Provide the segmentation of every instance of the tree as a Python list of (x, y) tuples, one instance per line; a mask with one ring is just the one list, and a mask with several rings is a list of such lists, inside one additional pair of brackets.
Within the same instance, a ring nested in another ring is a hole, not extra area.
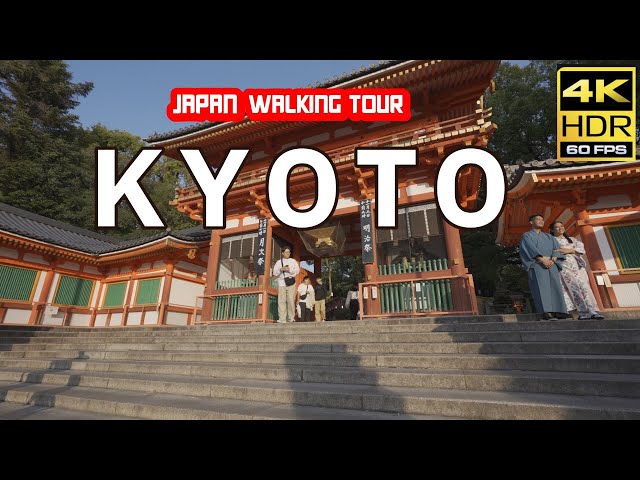
[[(182, 186), (191, 180), (186, 168), (183, 163), (166, 157), (161, 157), (143, 178), (140, 183), (152, 202), (158, 210), (166, 225), (175, 230), (194, 226), (198, 224), (169, 204), (175, 195), (175, 187)], [(125, 131), (109, 129), (101, 124), (97, 124), (84, 132), (85, 156), (91, 163), (95, 162), (95, 149), (99, 147), (111, 147), (116, 148), (118, 155), (118, 170), (121, 175), (126, 166), (144, 145), (141, 138)], [(149, 235), (163, 229), (145, 229), (135, 215), (131, 206), (127, 200), (123, 199), (118, 206), (118, 229), (106, 233), (127, 238), (136, 238)], [(95, 209), (92, 202), (91, 211), (87, 213), (91, 226), (95, 226)], [(94, 189), (92, 181), (92, 187), (82, 194), (94, 196)]]
[(90, 184), (92, 175), (82, 157), (81, 141), (82, 131), (78, 124), (78, 117), (71, 112), (79, 103), (78, 99), (89, 94), (93, 87), (91, 82), (73, 83), (66, 63), (54, 60), (31, 60), (27, 61), (0, 61), (0, 153), (0, 200), (43, 215), (84, 226), (83, 216), (89, 206), (87, 196), (77, 195)]
[[(493, 107), (493, 121), (499, 126), (489, 140), (489, 147), (503, 163), (514, 164), (519, 161), (526, 162), (556, 158), (556, 132), (557, 108), (556, 103), (557, 65), (640, 66), (640, 60), (533, 60), (524, 67), (508, 62), (501, 63), (494, 78), (496, 88), (494, 94), (487, 96), (487, 106)], [(635, 126), (640, 127), (640, 109), (637, 109), (638, 118)], [(640, 76), (636, 75), (636, 81), (640, 86)]]

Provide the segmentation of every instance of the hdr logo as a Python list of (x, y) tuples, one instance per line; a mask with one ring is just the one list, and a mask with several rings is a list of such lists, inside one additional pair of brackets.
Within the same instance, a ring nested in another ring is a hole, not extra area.
[(636, 157), (636, 67), (592, 67), (564, 66), (557, 70), (557, 156), (559, 160), (601, 161), (606, 160), (633, 161)]

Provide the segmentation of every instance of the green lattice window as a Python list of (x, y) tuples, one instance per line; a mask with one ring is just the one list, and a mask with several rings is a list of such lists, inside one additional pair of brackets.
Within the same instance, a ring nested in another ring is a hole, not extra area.
[(139, 281), (136, 295), (135, 304), (137, 305), (154, 304), (158, 304), (158, 299), (160, 287), (161, 278), (156, 278), (154, 279), (147, 279)]
[(640, 224), (622, 226), (608, 227), (609, 235), (615, 249), (620, 268), (626, 269), (629, 268), (640, 268)]
[(0, 265), (0, 299), (12, 300), (30, 302), (38, 272), (35, 270), (4, 265)]
[(60, 278), (53, 304), (80, 306), (85, 307), (89, 306), (90, 299), (94, 284), (92, 280), (63, 275)]
[(120, 307), (123, 305), (127, 282), (120, 283), (112, 283), (108, 284), (103, 305), (103, 307)]

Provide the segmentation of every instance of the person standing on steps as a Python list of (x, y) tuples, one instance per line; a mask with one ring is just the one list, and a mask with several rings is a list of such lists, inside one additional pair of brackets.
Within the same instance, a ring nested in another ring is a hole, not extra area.
[(276, 262), (273, 268), (273, 276), (277, 277), (278, 285), (278, 312), (279, 316), (278, 323), (282, 323), (293, 322), (295, 318), (295, 299), (296, 295), (295, 278), (298, 273), (300, 273), (300, 268), (297, 261), (291, 257), (291, 248), (287, 246), (281, 250), (281, 259)]
[(298, 296), (300, 311), (300, 321), (305, 322), (312, 321), (313, 309), (315, 298), (314, 289), (310, 282), (309, 276), (305, 276), (297, 291), (298, 292)]
[(524, 234), (521, 240), (519, 248), (521, 261), (527, 271), (530, 290), (537, 313), (543, 314), (542, 320), (573, 318), (567, 312), (563, 296), (563, 291), (559, 272), (561, 268), (560, 262), (566, 257), (559, 251), (560, 247), (558, 242), (553, 236), (542, 231), (544, 220), (541, 214), (533, 214), (529, 218), (532, 229)]
[(316, 281), (316, 286), (314, 287), (315, 299), (314, 312), (315, 310), (315, 321), (317, 322), (326, 321), (326, 306), (327, 290), (323, 282), (321, 277), (318, 277)]
[(358, 296), (359, 294), (357, 285), (353, 285), (347, 295), (345, 302), (345, 308), (349, 308), (350, 312), (350, 319), (353, 320), (357, 319), (358, 314), (359, 310), (359, 303)]
[(558, 242), (560, 246), (559, 252), (565, 255), (560, 276), (563, 288), (564, 298), (568, 311), (578, 310), (579, 320), (598, 319), (605, 319), (599, 312), (597, 303), (590, 285), (586, 268), (587, 264), (583, 257), (585, 251), (583, 243), (565, 233), (565, 228), (562, 222), (556, 221), (550, 225), (550, 232)]

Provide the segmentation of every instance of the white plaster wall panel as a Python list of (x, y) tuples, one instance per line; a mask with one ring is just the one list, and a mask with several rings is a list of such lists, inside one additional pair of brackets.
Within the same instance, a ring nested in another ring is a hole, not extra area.
[(73, 313), (70, 318), (69, 325), (74, 326), (89, 326), (90, 324), (90, 319), (91, 315), (89, 314)]
[(0, 247), (0, 256), (2, 256), (10, 258), (17, 258), (19, 254), (17, 250), (9, 248), (4, 247)]
[(182, 305), (191, 307), (195, 305), (196, 297), (204, 294), (204, 285), (176, 278), (173, 278), (170, 289), (169, 304)]
[(96, 317), (94, 324), (94, 326), (105, 326), (106, 324), (107, 314), (97, 314)]
[(596, 202), (588, 206), (587, 205), (587, 210), (593, 210), (610, 208), (617, 207), (624, 207), (631, 206), (631, 202), (627, 194), (617, 194), (611, 195), (600, 196)]
[(152, 268), (152, 262), (146, 262), (141, 265), (140, 270), (148, 270)]
[(115, 313), (111, 315), (111, 320), (110, 318), (109, 326), (120, 326), (122, 323), (122, 317), (123, 317), (122, 313)]
[(13, 324), (24, 325), (28, 324), (30, 316), (31, 310), (27, 310), (19, 309), (9, 308), (5, 313), (3, 324)]
[[(99, 296), (103, 295), (100, 291), (101, 282), (96, 280), (95, 284), (92, 297), (90, 304), (90, 306), (97, 307), (100, 305), (100, 300)], [(102, 289), (105, 290), (106, 292), (106, 289)]]
[(253, 215), (249, 216), (248, 216), (243, 219), (243, 226), (257, 224), (259, 223), (259, 220), (257, 216)]
[(27, 261), (42, 264), (48, 264), (41, 255), (38, 255), (30, 253), (26, 253), (24, 256), (24, 260)]
[(353, 197), (347, 197), (343, 198), (339, 198), (335, 209), (348, 208), (360, 205), (359, 204)]
[(84, 272), (88, 273), (93, 274), (99, 275), (100, 273), (97, 267), (90, 265), (85, 265), (84, 268)]
[(60, 274), (58, 273), (54, 273), (54, 277), (52, 283), (46, 302), (50, 305), (53, 301), (54, 295), (60, 278)]
[(226, 228), (234, 228), (239, 226), (239, 219), (231, 219), (226, 222)]
[[(593, 227), (597, 242), (607, 270), (616, 270), (617, 266), (614, 255), (605, 232), (604, 227), (600, 226)], [(610, 272), (609, 275), (618, 275), (618, 272)]]
[(187, 313), (177, 312), (167, 312), (165, 323), (168, 325), (178, 325), (183, 326), (187, 325), (188, 315)]
[(75, 271), (79, 271), (80, 270), (80, 266), (78, 263), (66, 261), (58, 266), (62, 269), (66, 269)]
[(152, 324), (157, 324), (158, 320), (158, 316), (159, 312), (156, 310), (152, 311), (145, 311), (144, 323), (145, 325)]
[(206, 269), (205, 267), (187, 262), (183, 261), (179, 261), (176, 265), (178, 268), (198, 273), (202, 273), (207, 270)]
[(640, 306), (640, 283), (634, 282), (635, 283), (621, 284), (614, 284), (613, 288), (620, 307), (636, 307)]
[(408, 196), (413, 196), (421, 194), (429, 193), (434, 191), (434, 188), (425, 182), (419, 183), (406, 186), (406, 192)]
[(632, 215), (638, 213), (638, 211), (628, 211), (624, 212), (615, 212), (599, 214), (591, 214), (589, 215), (590, 219), (594, 219), (612, 217), (624, 215)]
[(38, 301), (44, 285), (47, 271), (46, 273), (45, 271), (40, 271), (40, 273), (34, 294), (33, 299), (33, 301)]
[(128, 316), (127, 317), (126, 325), (140, 325), (141, 318), (142, 316), (142, 312), (129, 312)]
[(61, 312), (55, 315), (52, 315), (45, 310), (41, 318), (41, 325), (54, 325), (61, 326), (65, 315)]

